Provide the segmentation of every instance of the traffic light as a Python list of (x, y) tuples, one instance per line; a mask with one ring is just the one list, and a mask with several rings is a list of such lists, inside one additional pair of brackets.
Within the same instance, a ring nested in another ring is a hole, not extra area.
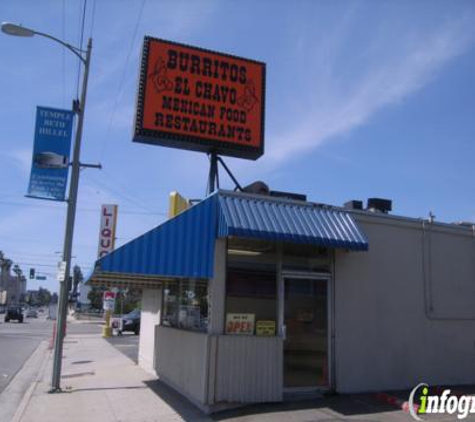
[(31, 279), (35, 279), (35, 270), (34, 268), (30, 268), (30, 272), (29, 277)]

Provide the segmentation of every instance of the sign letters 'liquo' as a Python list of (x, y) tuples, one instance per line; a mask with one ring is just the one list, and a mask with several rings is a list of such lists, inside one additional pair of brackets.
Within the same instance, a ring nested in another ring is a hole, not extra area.
[(32, 165), (27, 196), (36, 198), (63, 201), (65, 198), (65, 192), (67, 184), (69, 163), (74, 114), (73, 111), (42, 107), (37, 107), (36, 121)]
[(146, 37), (144, 42), (135, 121), (134, 141), (171, 147), (216, 153), (244, 158), (256, 159), (264, 153), (265, 64), (255, 61), (152, 38)]
[(117, 215), (117, 205), (102, 205), (101, 210), (101, 216), (100, 229), (99, 240), (98, 257), (101, 258), (110, 252), (114, 250), (115, 242), (115, 238)]

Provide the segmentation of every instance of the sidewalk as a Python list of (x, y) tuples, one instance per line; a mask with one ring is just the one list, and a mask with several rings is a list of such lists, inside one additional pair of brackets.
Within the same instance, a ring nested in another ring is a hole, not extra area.
[[(413, 420), (408, 413), (388, 405), (382, 404), (371, 395), (347, 395), (329, 397), (319, 400), (254, 405), (209, 416), (205, 414), (180, 395), (147, 373), (98, 334), (68, 334), (65, 340), (62, 379), (63, 393), (49, 394), (52, 370), (52, 353), (45, 353), (38, 378), (29, 386), (11, 422), (120, 422), (218, 421), (235, 422), (258, 421), (262, 422), (341, 421), (365, 422), (370, 421), (404, 422)], [(444, 417), (439, 420), (454, 420)], [(0, 411), (0, 422), (4, 421)]]
[[(82, 422), (87, 421), (116, 422), (183, 421), (181, 420), (208, 421), (208, 417), (186, 400), (148, 374), (97, 334), (67, 335), (65, 340), (62, 379), (63, 393), (49, 394), (52, 369), (52, 354), (50, 353), (36, 381), (26, 394), (11, 422)], [(157, 394), (145, 384), (152, 381), (157, 384)]]

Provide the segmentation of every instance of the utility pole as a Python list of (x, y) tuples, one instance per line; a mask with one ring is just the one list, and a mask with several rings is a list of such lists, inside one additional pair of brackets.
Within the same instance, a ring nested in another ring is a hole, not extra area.
[(60, 281), (59, 299), (56, 336), (54, 344), (54, 358), (53, 363), (52, 386), (52, 390), (60, 390), (60, 383), (62, 360), (63, 345), (66, 325), (69, 285), (69, 279), (71, 271), (71, 261), (75, 219), (79, 184), (80, 162), (80, 155), (87, 90), (90, 62), (92, 46), (92, 39), (89, 37), (86, 53), (86, 57), (83, 62), (85, 66), (82, 88), (81, 98), (77, 108), (78, 120), (73, 153), (71, 180), (69, 190), (64, 244), (63, 251), (63, 262), (65, 262), (65, 268), (64, 279)]
[(58, 302), (57, 321), (54, 343), (53, 371), (52, 375), (51, 392), (62, 391), (60, 386), (63, 345), (65, 333), (71, 265), (72, 249), (78, 192), (80, 171), (81, 167), (94, 168), (101, 168), (100, 164), (96, 165), (90, 164), (81, 164), (80, 159), (80, 154), (85, 111), (88, 81), (92, 47), (92, 41), (90, 37), (85, 51), (55, 37), (51, 35), (5, 21), (1, 26), (2, 31), (8, 35), (24, 37), (32, 37), (36, 35), (47, 38), (60, 44), (77, 56), (84, 66), (84, 72), (80, 102), (74, 101), (74, 111), (78, 114), (78, 119), (71, 165), (71, 178), (67, 203), (67, 211), (63, 253), (64, 276), (61, 276)]

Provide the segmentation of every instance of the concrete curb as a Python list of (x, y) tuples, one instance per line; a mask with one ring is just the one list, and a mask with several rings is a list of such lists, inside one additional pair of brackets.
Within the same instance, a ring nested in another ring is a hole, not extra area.
[(31, 383), (31, 384), (22, 399), (16, 411), (11, 420), (11, 422), (19, 422), (27, 406), (30, 401), (33, 394), (36, 388), (37, 382), (35, 381)]
[(43, 378), (44, 374), (50, 355), (49, 349), (48, 348), (46, 354), (44, 357), (38, 373), (35, 380), (33, 381), (23, 397), (11, 421), (12, 422), (19, 422), (21, 419), (31, 399), (31, 398), (35, 391), (38, 384)]
[[(39, 379), (43, 375), (45, 367), (50, 355), (47, 346), (47, 341), (43, 340), (31, 355), (25, 362), (20, 370), (18, 371), (13, 379), (5, 389), (0, 396), (0, 404), (2, 408), (2, 414), (6, 417), (5, 421), (18, 422), (31, 398)], [(24, 390), (25, 384), (29, 385), (25, 393), (21, 394), (20, 391)], [(38, 372), (34, 369), (40, 367)]]

